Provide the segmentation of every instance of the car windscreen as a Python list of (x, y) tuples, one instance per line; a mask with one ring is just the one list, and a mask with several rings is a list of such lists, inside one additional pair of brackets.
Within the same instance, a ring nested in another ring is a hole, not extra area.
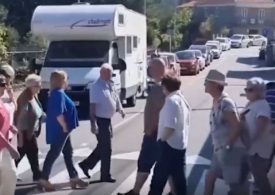
[(217, 45), (208, 45), (206, 46), (210, 49), (218, 49)]
[(183, 51), (181, 52), (177, 52), (176, 54), (178, 59), (181, 60), (185, 60), (194, 59), (194, 53), (192, 52), (187, 51)]
[(50, 59), (87, 59), (104, 58), (108, 52), (110, 47), (110, 43), (107, 41), (57, 41), (55, 42), (51, 42), (47, 54), (47, 58)]
[(231, 39), (236, 40), (242, 39), (243, 36), (239, 35), (233, 35), (231, 38)]
[(203, 53), (206, 53), (206, 47), (202, 46), (191, 45), (189, 49), (192, 50), (199, 50)]
[(198, 57), (201, 57), (202, 55), (202, 53), (198, 51), (195, 51), (195, 55)]
[(218, 41), (222, 43), (225, 43), (226, 42), (225, 39), (218, 39), (220, 38), (216, 39)]

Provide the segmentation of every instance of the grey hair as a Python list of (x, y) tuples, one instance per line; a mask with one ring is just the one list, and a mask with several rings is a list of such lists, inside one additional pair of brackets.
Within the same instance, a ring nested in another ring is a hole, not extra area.
[(31, 74), (27, 76), (25, 80), (25, 84), (27, 88), (32, 87), (36, 86), (36, 85), (41, 83), (41, 77), (39, 75), (33, 74)]
[(113, 69), (112, 65), (108, 64), (109, 63), (105, 63), (101, 65), (101, 71), (103, 69), (113, 71)]
[(265, 90), (266, 86), (265, 82), (262, 78), (258, 77), (254, 77), (250, 78), (247, 82), (247, 87), (252, 88), (258, 89), (261, 90)]

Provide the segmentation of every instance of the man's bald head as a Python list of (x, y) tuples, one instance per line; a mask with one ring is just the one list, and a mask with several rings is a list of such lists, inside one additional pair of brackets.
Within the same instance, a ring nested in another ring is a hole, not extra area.
[(102, 64), (100, 71), (100, 78), (103, 80), (107, 81), (111, 80), (112, 76), (113, 68), (110, 64), (106, 63), (103, 63), (105, 64)]
[(150, 75), (156, 82), (160, 82), (161, 80), (165, 74), (166, 70), (165, 61), (163, 59), (159, 58), (155, 58), (151, 60), (150, 59), (149, 66), (149, 73)]

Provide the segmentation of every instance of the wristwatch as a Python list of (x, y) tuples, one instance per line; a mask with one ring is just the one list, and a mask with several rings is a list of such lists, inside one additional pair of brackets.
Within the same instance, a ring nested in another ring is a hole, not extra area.
[(225, 147), (228, 151), (229, 149), (230, 151), (231, 147), (230, 145), (226, 145)]

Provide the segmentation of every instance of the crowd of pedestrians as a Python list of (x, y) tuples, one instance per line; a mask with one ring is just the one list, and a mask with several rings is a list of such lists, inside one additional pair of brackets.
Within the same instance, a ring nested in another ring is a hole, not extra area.
[[(48, 180), (54, 163), (62, 151), (64, 160), (70, 179), (70, 185), (72, 189), (88, 187), (88, 183), (79, 178), (73, 162), (73, 148), (71, 142), (70, 135), (79, 125), (77, 110), (73, 102), (65, 93), (68, 82), (67, 72), (57, 70), (51, 73), (47, 113), (44, 113), (41, 105), (37, 97), (41, 87), (41, 77), (34, 74), (29, 75), (25, 81), (25, 88), (15, 101), (12, 89), (12, 83), (15, 74), (11, 66), (5, 65), (0, 68), (0, 194), (7, 195), (13, 195), (16, 187), (16, 167), (26, 154), (33, 173), (33, 180), (46, 191), (54, 191), (56, 186)], [(267, 85), (263, 79), (256, 77), (249, 79), (244, 90), (248, 103), (240, 113), (235, 102), (224, 90), (227, 84), (225, 75), (216, 70), (210, 70), (205, 80), (205, 91), (214, 99), (209, 120), (213, 146), (213, 154), (211, 166), (205, 179), (204, 195), (213, 195), (216, 180), (221, 177), (230, 188), (229, 195), (249, 195), (249, 177), (253, 176), (255, 184), (261, 195), (272, 195), (272, 180), (275, 176), (274, 147), (274, 138), (275, 129), (272, 124), (275, 118), (275, 94), (271, 84)], [(170, 195), (187, 195), (187, 184), (185, 176), (185, 160), (191, 116), (191, 109), (181, 90), (181, 79), (167, 73), (164, 61), (156, 56), (149, 63), (149, 73), (155, 82), (149, 89), (144, 112), (144, 134), (140, 153), (137, 164), (138, 170), (133, 188), (128, 191), (117, 195), (139, 195), (143, 186), (151, 172), (153, 172), (150, 188), (149, 195), (162, 195), (166, 183), (170, 183)], [(117, 111), (124, 119), (125, 115), (118, 95), (111, 80), (113, 70), (110, 64), (102, 64), (100, 72), (100, 78), (90, 85), (90, 112), (91, 132), (96, 136), (98, 143), (93, 152), (78, 165), (84, 173), (90, 179), (89, 171), (95, 167), (97, 163), (101, 160), (101, 176), (100, 181), (112, 183), (117, 181), (111, 175), (111, 167), (112, 139), (113, 135), (111, 119)], [(42, 122), (46, 122), (46, 143), (50, 145), (43, 167), (39, 168), (37, 138), (40, 134)]]

